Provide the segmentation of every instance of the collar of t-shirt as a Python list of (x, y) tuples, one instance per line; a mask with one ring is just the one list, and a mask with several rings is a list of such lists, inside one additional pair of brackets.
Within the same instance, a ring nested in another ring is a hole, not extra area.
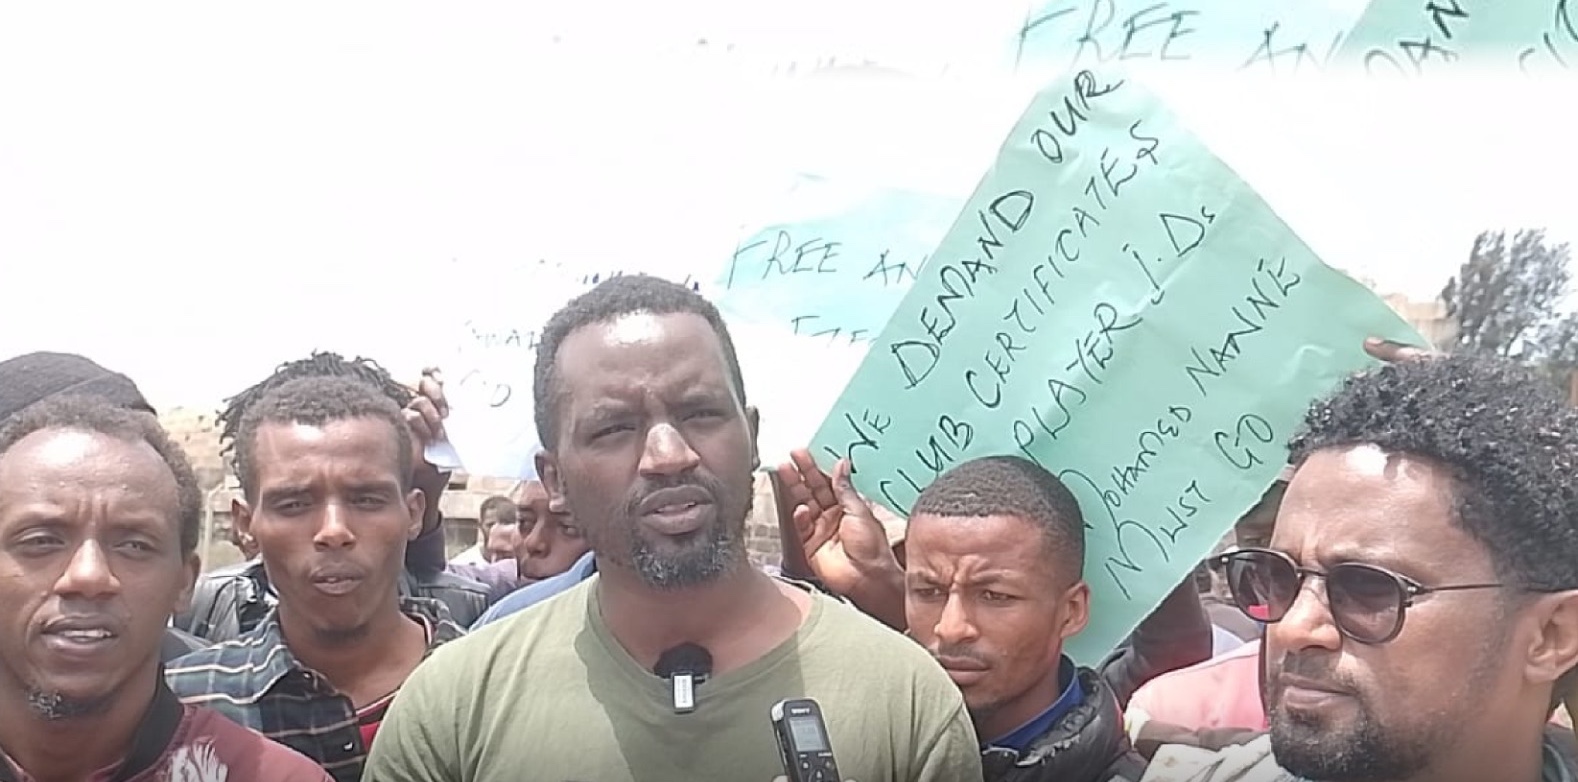
[[(355, 711), (359, 731), (365, 747), (371, 747), (378, 730), (389, 708), (399, 691), (395, 690), (383, 696)], [(430, 620), (423, 616), (418, 616), (423, 626), (426, 647), (431, 648), (434, 639), (435, 629)]]
[(1085, 696), (1077, 674), (1077, 668), (1071, 659), (1065, 656), (1061, 660), (1058, 674), (1061, 685), (1061, 693), (1058, 699), (1045, 710), (1019, 727), (998, 739), (987, 742), (986, 746), (1024, 752), (1039, 738), (1044, 735), (1064, 716), (1084, 700)]

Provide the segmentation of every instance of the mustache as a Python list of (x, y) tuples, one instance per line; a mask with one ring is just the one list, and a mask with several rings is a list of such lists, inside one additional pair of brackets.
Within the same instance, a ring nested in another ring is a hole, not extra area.
[(659, 491), (682, 488), (698, 488), (707, 492), (715, 501), (725, 493), (722, 483), (713, 477), (699, 473), (658, 478), (643, 478), (633, 488), (624, 508), (628, 516), (637, 516), (641, 505), (653, 494)]
[(1348, 678), (1337, 671), (1336, 656), (1324, 653), (1290, 653), (1285, 656), (1277, 668), (1276, 675), (1271, 677), (1273, 682), (1277, 682), (1285, 675), (1309, 680), (1342, 692), (1357, 692), (1358, 688)]
[(966, 660), (986, 666), (988, 662), (984, 657), (971, 647), (963, 645), (939, 645), (936, 649), (931, 651), (934, 657)]

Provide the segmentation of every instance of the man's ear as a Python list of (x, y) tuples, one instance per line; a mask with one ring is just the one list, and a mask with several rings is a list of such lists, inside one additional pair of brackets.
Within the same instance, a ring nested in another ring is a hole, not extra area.
[(245, 546), (256, 547), (255, 538), (251, 530), (252, 520), (252, 510), (247, 502), (243, 498), (232, 499), (231, 513), (232, 517), (232, 534)]
[(1089, 618), (1090, 589), (1087, 583), (1081, 580), (1069, 588), (1065, 593), (1063, 600), (1064, 620), (1060, 635), (1064, 642), (1077, 635), (1088, 626)]
[(420, 489), (412, 488), (405, 497), (405, 502), (412, 518), (408, 530), (408, 540), (414, 540), (421, 535), (428, 502), (425, 492)]
[(178, 595), (173, 614), (181, 614), (190, 610), (195, 589), (195, 583), (201, 572), (201, 556), (195, 551), (185, 557), (183, 567), (185, 571), (182, 588)]
[(744, 410), (749, 429), (751, 449), (751, 470), (754, 471), (760, 468), (759, 448), (758, 444), (760, 425), (760, 414), (758, 408), (747, 405)]
[(1529, 682), (1542, 685), (1558, 682), (1564, 674), (1578, 666), (1578, 589), (1551, 594), (1540, 595), (1528, 609), (1535, 626), (1526, 654), (1525, 675)]
[(539, 451), (535, 456), (535, 462), (539, 479), (548, 495), (548, 505), (550, 512), (563, 514), (569, 512), (567, 501), (556, 455), (545, 449)]

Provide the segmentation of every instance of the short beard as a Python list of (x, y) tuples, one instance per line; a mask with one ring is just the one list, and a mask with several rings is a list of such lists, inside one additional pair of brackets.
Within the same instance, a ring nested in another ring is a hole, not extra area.
[(661, 591), (681, 590), (711, 583), (733, 572), (749, 559), (742, 535), (754, 504), (753, 491), (737, 523), (732, 524), (719, 515), (707, 539), (694, 548), (671, 555), (658, 554), (638, 533), (632, 532), (630, 542), (630, 561), (641, 580), (648, 586)]
[[(1377, 718), (1366, 695), (1356, 694), (1359, 715), (1357, 725), (1333, 726), (1318, 720), (1298, 718), (1280, 709), (1271, 709), (1270, 732), (1273, 755), (1279, 767), (1300, 778), (1320, 782), (1378, 782), (1415, 778), (1430, 767), (1443, 748), (1453, 746), (1462, 730), (1460, 724), (1449, 719), (1439, 719), (1432, 724), (1388, 728)], [(1490, 691), (1496, 667), (1511, 640), (1504, 621), (1498, 620), (1499, 630), (1487, 633), (1473, 668), (1465, 672), (1463, 680), (1468, 703)]]
[(653, 551), (639, 535), (632, 537), (631, 559), (636, 571), (644, 583), (656, 589), (667, 591), (699, 586), (719, 579), (731, 572), (739, 564), (741, 548), (738, 537), (732, 534), (726, 525), (718, 524), (714, 528), (710, 537), (696, 548), (673, 555), (663, 555)]
[(1317, 721), (1301, 720), (1279, 710), (1271, 716), (1270, 727), (1273, 754), (1278, 766), (1300, 778), (1322, 782), (1378, 782), (1411, 778), (1429, 766), (1432, 748), (1440, 737), (1435, 735), (1409, 738), (1386, 734), (1366, 710), (1357, 725), (1337, 731)]
[(114, 697), (113, 693), (85, 698), (78, 698), (66, 695), (57, 691), (53, 692), (28, 687), (26, 698), (30, 710), (36, 715), (50, 723), (99, 715), (107, 711)]

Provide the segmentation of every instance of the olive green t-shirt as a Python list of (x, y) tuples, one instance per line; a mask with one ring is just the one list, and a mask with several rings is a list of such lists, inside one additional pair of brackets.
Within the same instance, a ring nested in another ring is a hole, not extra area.
[(570, 591), (438, 649), (403, 685), (374, 742), (363, 779), (369, 782), (769, 782), (783, 773), (769, 716), (771, 705), (787, 697), (810, 697), (820, 702), (841, 776), (859, 782), (978, 782), (982, 777), (978, 744), (957, 688), (921, 647), (850, 607), (814, 592), (810, 614), (796, 634), (759, 660), (696, 686), (694, 712), (676, 715), (668, 682), (641, 668), (609, 634), (596, 599), (600, 580), (595, 576)]

